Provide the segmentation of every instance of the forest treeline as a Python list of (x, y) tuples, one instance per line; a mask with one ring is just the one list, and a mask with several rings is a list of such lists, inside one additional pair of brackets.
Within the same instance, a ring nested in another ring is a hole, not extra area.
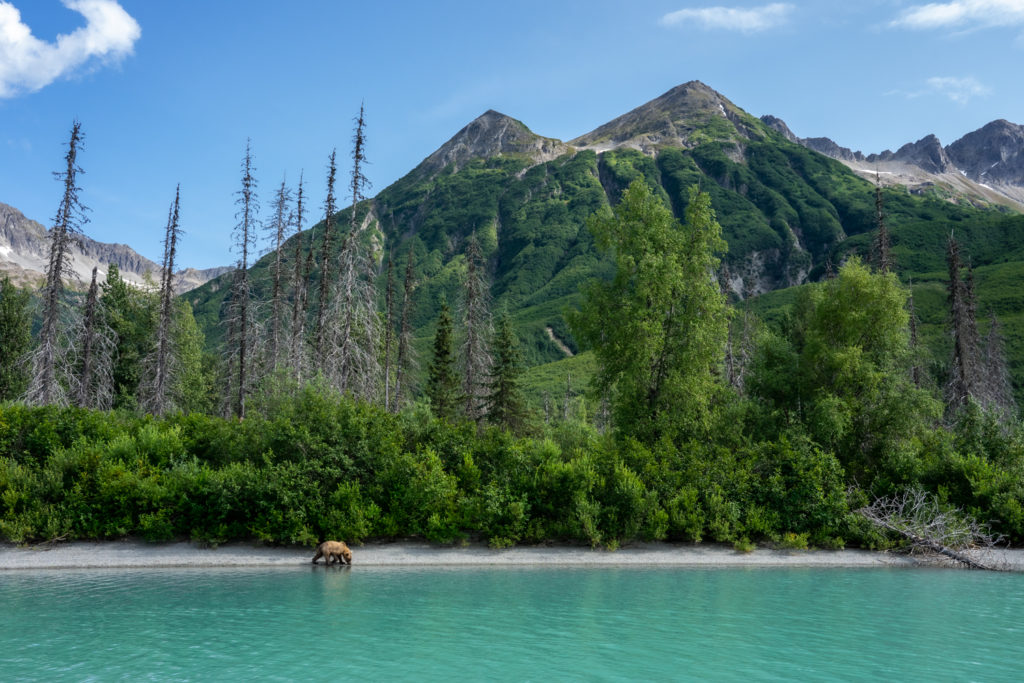
[[(274, 247), (272, 300), (255, 302), (247, 277), (258, 225), (251, 148), (243, 159), (236, 242), (240, 256), (225, 309), (224, 356), (210, 357), (187, 304), (170, 296), (180, 210), (180, 189), (169, 209), (162, 280), (150, 290), (130, 288), (113, 268), (78, 301), (63, 290), (61, 239), (82, 225), (76, 182), (78, 125), (72, 132), (47, 282), (39, 297), (41, 326), (33, 339), (28, 295), (4, 282), (0, 295), (0, 536), (19, 542), (138, 535), (154, 540), (187, 537), (211, 543), (240, 539), (310, 544), (319, 540), (419, 536), (444, 543), (479, 537), (496, 546), (558, 539), (613, 546), (635, 539), (731, 542), (742, 548), (763, 540), (793, 547), (885, 546), (891, 542), (854, 511), (880, 497), (918, 488), (1014, 540), (1024, 538), (1024, 442), (996, 320), (980, 338), (971, 269), (962, 265), (958, 243), (949, 239), (949, 330), (953, 342), (948, 377), (936, 378), (917, 335), (913, 299), (894, 273), (880, 192), (870, 265), (853, 256), (819, 282), (803, 287), (780, 325), (766, 325), (729, 304), (716, 277), (726, 247), (708, 195), (692, 189), (682, 223), (642, 179), (631, 183), (614, 209), (600, 210), (589, 222), (596, 246), (614, 266), (612, 278), (588, 285), (579, 308), (566, 313), (573, 334), (598, 360), (587, 410), (537, 416), (522, 399), (519, 343), (507, 312), (492, 315), (487, 270), (473, 236), (468, 240), (461, 300), (442, 302), (422, 387), (414, 388), (407, 313), (416, 291), (410, 260), (400, 289), (389, 254), (377, 244), (363, 211), (364, 118), (356, 119), (348, 228), (336, 231), (335, 154), (330, 155), (321, 248), (284, 252), (286, 231), (302, 231), (305, 199), (301, 181), (295, 199), (282, 182), (269, 222)], [(322, 273), (313, 292), (314, 260)], [(383, 266), (385, 292), (375, 290)]]

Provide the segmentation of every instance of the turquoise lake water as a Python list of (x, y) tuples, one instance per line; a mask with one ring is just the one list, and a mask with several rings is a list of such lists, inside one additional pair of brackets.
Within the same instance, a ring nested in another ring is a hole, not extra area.
[(114, 680), (688, 680), (1020, 680), (1024, 653), (1024, 575), (942, 570), (543, 568), (320, 568), (31, 571), (0, 573), (0, 680)]

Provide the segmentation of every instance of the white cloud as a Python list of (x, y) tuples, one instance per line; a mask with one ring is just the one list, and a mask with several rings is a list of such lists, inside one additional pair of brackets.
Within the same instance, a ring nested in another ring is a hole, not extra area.
[(10, 2), (0, 0), (0, 98), (13, 96), (19, 93), (37, 91), (62, 76), (72, 72), (93, 58), (109, 61), (122, 58), (132, 53), (134, 44), (141, 35), (141, 27), (115, 0), (61, 0), (67, 8), (82, 15), (87, 23), (69, 34), (58, 35), (55, 43), (43, 41), (33, 36), (30, 28), (22, 22), (20, 12)]
[(942, 95), (959, 104), (966, 104), (972, 97), (986, 95), (991, 92), (989, 88), (972, 77), (932, 77), (927, 80), (928, 92)]
[(1024, 0), (954, 0), (946, 3), (933, 3), (912, 6), (903, 12), (900, 17), (891, 22), (891, 26), (921, 30), (951, 27), (963, 27), (968, 28), (1002, 26), (1012, 26), (1024, 24)]
[(790, 3), (772, 3), (760, 7), (746, 8), (722, 7), (723, 6), (680, 10), (666, 14), (658, 22), (665, 26), (673, 26), (692, 22), (706, 29), (719, 29), (750, 33), (767, 30), (784, 24), (795, 7)]

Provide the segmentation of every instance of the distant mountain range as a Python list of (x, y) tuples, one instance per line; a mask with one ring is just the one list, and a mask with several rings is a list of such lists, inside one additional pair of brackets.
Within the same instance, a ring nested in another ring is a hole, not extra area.
[(860, 174), (870, 179), (876, 175), (883, 184), (901, 184), (918, 193), (938, 189), (950, 192), (950, 197), (1006, 205), (1018, 210), (1024, 210), (1024, 126), (1001, 119), (991, 122), (944, 147), (935, 135), (929, 134), (916, 142), (904, 144), (895, 153), (889, 150), (865, 156), (862, 152), (843, 147), (827, 137), (798, 138), (781, 119), (767, 114), (760, 119), (790, 140), (842, 162)]
[[(44, 278), (49, 252), (47, 230), (42, 224), (27, 218), (19, 210), (0, 202), (0, 275), (7, 275), (15, 283), (24, 286), (34, 286)], [(124, 280), (141, 287), (159, 282), (160, 265), (140, 255), (127, 245), (101, 243), (82, 235), (76, 235), (71, 248), (71, 267), (78, 281), (70, 283), (71, 287), (82, 288), (88, 285), (93, 267), (99, 267), (99, 281), (105, 281), (108, 265), (116, 264)], [(202, 270), (187, 268), (176, 273), (175, 288), (180, 295), (230, 270), (227, 266)]]

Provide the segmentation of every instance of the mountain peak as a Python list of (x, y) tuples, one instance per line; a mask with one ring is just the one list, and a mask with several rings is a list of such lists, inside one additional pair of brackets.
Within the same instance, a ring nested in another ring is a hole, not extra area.
[(489, 109), (468, 124), (420, 164), (419, 168), (433, 174), (450, 165), (457, 170), (473, 159), (510, 155), (526, 156), (538, 163), (553, 159), (569, 150), (568, 146), (558, 140), (537, 135), (520, 121), (492, 109)]
[(621, 147), (632, 147), (648, 153), (661, 146), (691, 147), (699, 141), (709, 140), (761, 138), (762, 134), (759, 123), (722, 95), (702, 82), (694, 80), (675, 87), (649, 102), (570, 142), (574, 146), (595, 148), (599, 151)]

